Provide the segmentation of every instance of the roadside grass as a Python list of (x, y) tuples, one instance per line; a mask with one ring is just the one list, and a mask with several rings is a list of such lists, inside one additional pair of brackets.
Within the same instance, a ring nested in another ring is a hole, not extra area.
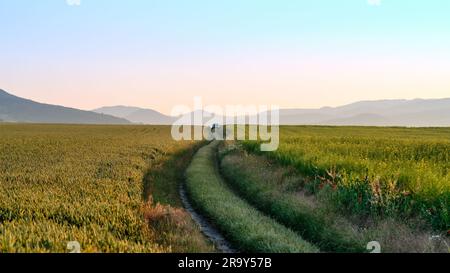
[(174, 155), (168, 160), (164, 162), (158, 167), (154, 167), (144, 176), (144, 197), (147, 203), (144, 209), (144, 216), (148, 223), (151, 231), (154, 233), (156, 240), (159, 244), (170, 246), (171, 252), (180, 253), (205, 253), (216, 252), (214, 245), (201, 232), (199, 227), (193, 220), (187, 211), (183, 207), (179, 192), (180, 187), (185, 178), (184, 174), (194, 154), (205, 142), (198, 142)]
[[(315, 126), (280, 126), (280, 149), (263, 154), (283, 165), (293, 167), (309, 180), (305, 186), (312, 193), (320, 192), (325, 185), (335, 189), (335, 206), (348, 213), (362, 216), (401, 217), (408, 219), (418, 217), (424, 220), (436, 230), (445, 233), (450, 232), (450, 128), (349, 127)], [(254, 141), (243, 141), (246, 151), (259, 154), (259, 143)]]
[[(433, 233), (420, 229), (414, 229), (396, 219), (389, 217), (381, 219), (362, 219), (356, 218), (350, 219), (336, 210), (330, 196), (333, 189), (325, 186), (317, 195), (312, 195), (304, 190), (305, 180), (294, 168), (280, 165), (264, 157), (246, 153), (242, 148), (229, 143), (220, 148), (219, 156), (220, 162), (220, 169), (226, 180), (235, 191), (247, 201), (262, 211), (298, 233), (305, 239), (317, 245), (322, 251), (333, 252), (367, 252), (366, 246), (369, 241), (378, 241), (382, 246), (383, 252), (449, 252), (444, 242), (434, 242), (429, 240)], [(410, 218), (410, 224), (414, 222)]]
[(364, 241), (355, 234), (348, 223), (343, 223), (342, 219), (337, 220), (332, 216), (330, 212), (318, 207), (317, 203), (309, 197), (302, 198), (298, 198), (297, 193), (290, 193), (280, 189), (284, 186), (288, 188), (292, 185), (281, 185), (285, 177), (285, 173), (281, 169), (275, 170), (265, 162), (259, 160), (255, 157), (247, 156), (241, 151), (235, 150), (231, 152), (224, 149), (219, 153), (220, 163), (220, 169), (222, 174), (226, 180), (243, 198), (262, 211), (298, 233), (303, 238), (317, 245), (322, 251), (345, 252), (365, 252), (365, 246)]
[(264, 215), (254, 208), (233, 193), (222, 180), (218, 172), (216, 162), (216, 153), (219, 142), (213, 142), (207, 146), (201, 148), (195, 156), (186, 173), (186, 185), (187, 193), (191, 200), (193, 206), (211, 220), (213, 224), (217, 227), (236, 249), (240, 251), (252, 253), (280, 253), (303, 252), (318, 252), (318, 248), (303, 240), (299, 235), (268, 217)]

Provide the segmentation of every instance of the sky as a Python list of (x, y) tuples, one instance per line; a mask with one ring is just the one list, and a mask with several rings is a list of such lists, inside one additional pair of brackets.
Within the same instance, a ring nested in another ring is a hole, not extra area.
[(450, 97), (450, 0), (198, 0), (0, 0), (0, 88), (19, 96), (42, 102), (90, 110), (101, 106), (128, 105), (150, 108), (169, 114), (176, 105), (193, 105), (194, 96), (201, 96), (205, 105), (277, 105), (283, 108), (312, 108), (341, 105), (361, 100), (432, 98)]

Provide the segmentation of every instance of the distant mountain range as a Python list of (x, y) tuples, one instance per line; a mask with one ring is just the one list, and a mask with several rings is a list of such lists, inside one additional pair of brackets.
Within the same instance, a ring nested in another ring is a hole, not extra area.
[(280, 111), (280, 123), (290, 125), (302, 124), (307, 125), (333, 125), (390, 126), (404, 126), (417, 127), (422, 126), (426, 127), (433, 126), (450, 126), (450, 98), (444, 99), (435, 99), (393, 100), (363, 101), (343, 106), (333, 108), (329, 107), (318, 109), (292, 109)]
[(134, 123), (143, 124), (164, 125), (168, 125), (172, 124), (175, 120), (175, 118), (170, 116), (165, 115), (154, 110), (135, 107), (123, 106), (114, 106), (110, 107), (104, 107), (92, 110), (94, 112), (114, 116), (126, 119)]
[(39, 123), (54, 123), (77, 124), (131, 124), (128, 120), (112, 116), (95, 113), (90, 111), (86, 111), (70, 108), (54, 105), (39, 103), (12, 95), (3, 90), (0, 89), (0, 120), (8, 122)]
[[(181, 115), (177, 117), (169, 116), (156, 111), (151, 109), (147, 109), (129, 106), (110, 106), (108, 107), (104, 107), (92, 110), (93, 112), (110, 115), (118, 117), (124, 118), (134, 123), (138, 124), (161, 125), (171, 125), (178, 120), (181, 124), (202, 125), (214, 115), (206, 111), (198, 110)], [(221, 115), (220, 117), (215, 117), (221, 121), (223, 118)], [(201, 117), (201, 119), (197, 120), (198, 117)]]
[[(280, 109), (280, 124), (285, 125), (336, 125), (373, 126), (397, 126), (420, 127), (427, 127), (434, 126), (439, 127), (450, 126), (450, 98), (445, 99), (392, 100), (362, 101), (338, 107), (326, 107), (318, 109)], [(94, 110), (95, 112), (107, 114), (127, 119), (135, 123), (148, 124), (172, 124), (177, 118), (171, 117), (152, 110), (133, 107), (117, 106), (112, 107), (106, 107)], [(186, 114), (187, 120), (193, 120), (193, 114), (202, 111), (197, 111)]]
[[(285, 125), (344, 125), (367, 126), (382, 126), (437, 127), (450, 126), (450, 98), (438, 99), (392, 100), (362, 101), (338, 107), (326, 107), (318, 109), (280, 109), (280, 124)], [(13, 122), (46, 123), (60, 123), (101, 124), (139, 124), (170, 125), (181, 117), (168, 116), (151, 109), (126, 106), (118, 106), (104, 107), (90, 111), (86, 111), (59, 106), (40, 103), (14, 96), (0, 89), (0, 121)], [(202, 114), (200, 110), (184, 115), (189, 121), (195, 113)]]

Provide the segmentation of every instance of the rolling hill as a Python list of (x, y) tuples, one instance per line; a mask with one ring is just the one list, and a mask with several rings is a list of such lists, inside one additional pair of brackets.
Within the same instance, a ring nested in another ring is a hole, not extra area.
[(0, 90), (0, 120), (7, 122), (40, 123), (54, 123), (77, 124), (131, 124), (128, 120), (107, 115), (60, 106), (41, 103), (15, 96), (1, 89)]
[(362, 101), (334, 108), (330, 107), (326, 107), (319, 109), (284, 109), (280, 110), (280, 120), (281, 124), (290, 125), (351, 125), (374, 126), (406, 126), (417, 127), (421, 126), (425, 127), (434, 126), (450, 126), (450, 98), (442, 99), (425, 99), (403, 100), (392, 100)]
[(104, 107), (92, 110), (93, 112), (110, 115), (126, 119), (134, 123), (146, 124), (159, 125), (171, 125), (175, 120), (175, 118), (163, 114), (151, 109), (147, 109), (135, 107), (125, 106), (112, 106), (110, 107)]
[[(443, 99), (425, 99), (403, 100), (388, 100), (362, 101), (338, 107), (325, 107), (318, 109), (280, 109), (280, 124), (285, 125), (328, 125), (339, 126), (343, 125), (364, 126), (397, 126), (420, 127), (439, 127), (450, 126), (450, 98)], [(105, 107), (94, 110), (95, 112), (107, 114), (127, 119), (135, 123), (161, 125), (171, 125), (177, 118), (165, 115), (153, 110), (134, 107), (122, 106), (114, 106), (112, 107)], [(190, 114), (191, 119), (185, 120), (193, 120), (193, 115), (196, 111), (185, 115), (187, 118)], [(209, 120), (209, 118), (204, 118), (203, 122)], [(199, 125), (197, 121), (195, 124)]]
[[(338, 107), (325, 107), (318, 109), (280, 109), (280, 124), (285, 125), (344, 125), (367, 126), (398, 126), (421, 127), (439, 127), (450, 126), (450, 98), (438, 99), (390, 100), (362, 101)], [(170, 125), (180, 118), (166, 115), (151, 109), (126, 106), (116, 106), (99, 108), (92, 111), (86, 111), (60, 106), (41, 103), (15, 96), (0, 89), (0, 121), (7, 122), (46, 123), (91, 124), (129, 124), (133, 123), (155, 125)], [(187, 121), (192, 120), (196, 111), (185, 115)], [(205, 118), (204, 123), (211, 118)]]

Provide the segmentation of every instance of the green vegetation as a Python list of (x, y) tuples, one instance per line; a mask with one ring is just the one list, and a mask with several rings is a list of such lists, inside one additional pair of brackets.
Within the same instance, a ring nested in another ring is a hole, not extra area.
[(210, 220), (237, 249), (246, 252), (316, 252), (320, 251), (365, 252), (365, 244), (372, 240), (380, 241), (385, 251), (394, 252), (443, 251), (430, 243), (429, 236), (449, 232), (450, 182), (449, 166), (450, 128), (413, 129), (397, 128), (329, 127), (282, 127), (280, 150), (258, 156), (258, 142), (244, 141), (237, 147), (223, 150), (220, 154), (221, 169), (227, 180), (221, 178), (216, 158), (219, 141), (202, 148), (205, 142), (177, 142), (172, 140), (169, 126), (128, 126), (0, 124), (0, 252), (65, 252), (69, 241), (79, 241), (83, 252), (214, 252), (214, 246), (206, 240), (180, 202), (179, 189), (185, 179), (187, 192), (195, 208)]
[(298, 233), (305, 239), (317, 245), (322, 251), (333, 252), (366, 252), (366, 244), (371, 241), (376, 241), (381, 244), (383, 252), (448, 252), (448, 248), (443, 241), (432, 242), (428, 239), (436, 233), (413, 227), (416, 223), (411, 219), (405, 223), (394, 218), (376, 219), (363, 219), (356, 217), (348, 217), (337, 211), (330, 197), (332, 189), (323, 189), (318, 195), (312, 195), (304, 190), (305, 179), (291, 167), (283, 167), (264, 157), (246, 153), (240, 146), (227, 143), (219, 149), (221, 173), (225, 176), (226, 180), (239, 195), (260, 210)]
[[(332, 189), (335, 206), (351, 214), (386, 217), (387, 216), (413, 217), (420, 216), (436, 229), (447, 232), (450, 228), (450, 169), (450, 128), (410, 128), (334, 127), (282, 127), (280, 134), (280, 147), (277, 151), (265, 154), (269, 157), (286, 166), (292, 166), (306, 178), (304, 187), (311, 193), (317, 193), (326, 188)], [(259, 143), (247, 141), (243, 143), (247, 151), (259, 152)]]
[(305, 241), (294, 232), (279, 224), (274, 220), (262, 214), (234, 194), (225, 184), (218, 173), (216, 165), (216, 152), (219, 142), (214, 142), (209, 145), (200, 149), (187, 170), (187, 191), (195, 207), (210, 219), (223, 233), (225, 237), (241, 251), (250, 252), (316, 252), (318, 249)]
[(191, 252), (189, 253), (206, 252), (216, 252), (214, 245), (203, 236), (187, 211), (183, 209), (182, 203), (179, 193), (180, 188), (185, 179), (185, 172), (194, 154), (205, 143), (199, 142), (173, 155), (160, 166), (155, 166), (144, 176), (144, 197), (149, 199), (150, 204), (157, 204), (152, 206), (148, 206), (144, 213), (145, 218), (154, 232), (156, 241), (161, 245), (170, 246), (172, 252), (178, 253)]
[(295, 191), (287, 190), (300, 181), (294, 177), (292, 177), (281, 169), (274, 170), (268, 163), (253, 156), (247, 156), (238, 150), (230, 151), (226, 149), (220, 153), (221, 160), (220, 161), (221, 172), (234, 189), (246, 200), (259, 209), (298, 233), (305, 239), (315, 244), (322, 250), (336, 252), (365, 252), (365, 248), (368, 241), (361, 240), (357, 240), (357, 234), (351, 232), (352, 228), (350, 224), (346, 223), (326, 210), (325, 208), (312, 203), (311, 198), (299, 198), (299, 193)]
[[(193, 142), (176, 142), (171, 139), (170, 127), (146, 126), (108, 126), (40, 125), (0, 124), (0, 252), (66, 252), (67, 241), (79, 241), (83, 252), (198, 252), (213, 251), (212, 246), (207, 243), (188, 215), (181, 207), (173, 194), (157, 200), (163, 204), (153, 203), (150, 190), (153, 183), (160, 185), (166, 183), (172, 187), (171, 192), (178, 191), (179, 176), (172, 176), (173, 172), (183, 174), (187, 163), (178, 163), (177, 158), (188, 162), (195, 149)], [(162, 196), (160, 187), (155, 185), (154, 190), (156, 196)]]

